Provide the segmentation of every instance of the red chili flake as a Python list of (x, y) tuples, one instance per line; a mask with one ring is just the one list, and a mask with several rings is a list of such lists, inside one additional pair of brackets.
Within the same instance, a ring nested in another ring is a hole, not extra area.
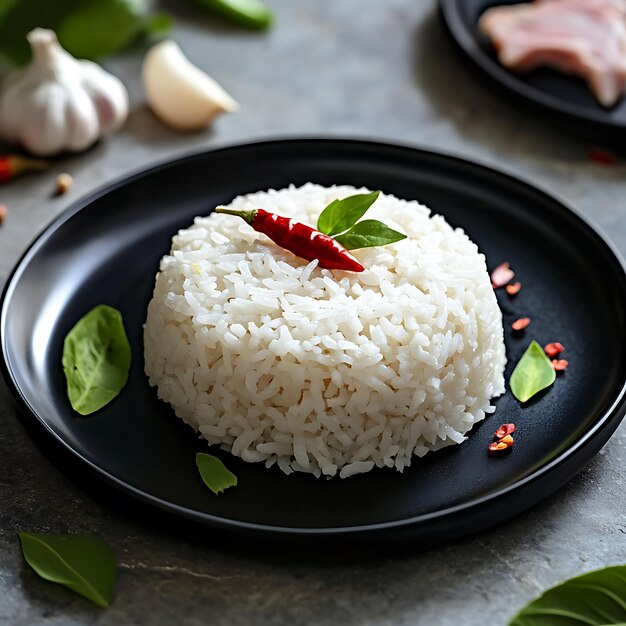
[(510, 268), (510, 264), (508, 262), (504, 262), (493, 270), (491, 274), (491, 279), (492, 287), (495, 289), (505, 286), (507, 284), (514, 278), (515, 274)]
[(600, 164), (607, 165), (611, 166), (617, 164), (617, 159), (615, 155), (609, 151), (605, 149), (598, 147), (590, 147), (587, 151), (587, 155), (588, 159), (592, 161)]
[(552, 362), (552, 366), (555, 371), (563, 371), (568, 367), (569, 363), (567, 360), (563, 359), (558, 360), (553, 358)]
[(521, 283), (518, 280), (517, 282), (506, 285), (505, 289), (506, 293), (510, 296), (514, 296), (518, 294), (520, 291), (522, 287)]
[(499, 440), (508, 435), (513, 434), (516, 430), (515, 424), (511, 423), (504, 424), (494, 432), (494, 439)]
[(512, 323), (512, 329), (515, 331), (520, 331), (528, 327), (531, 322), (531, 318), (525, 317), (527, 318), (520, 318), (516, 320), (516, 321)]
[(8, 214), (8, 212), (7, 208), (4, 204), (0, 204), (0, 224), (1, 224), (5, 221)]
[(564, 350), (564, 346), (559, 342), (554, 342), (547, 345), (543, 348), (548, 357), (553, 358), (560, 354)]
[(488, 447), (488, 451), (493, 454), (500, 455), (511, 449), (514, 443), (513, 437), (509, 436), (504, 437), (502, 440), (496, 442), (490, 443)]

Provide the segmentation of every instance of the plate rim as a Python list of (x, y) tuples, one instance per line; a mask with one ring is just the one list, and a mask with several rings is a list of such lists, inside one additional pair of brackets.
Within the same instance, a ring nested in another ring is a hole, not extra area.
[[(482, 73), (501, 87), (505, 88), (509, 94), (521, 97), (529, 104), (555, 116), (563, 116), (570, 122), (581, 122), (595, 127), (605, 131), (626, 131), (626, 122), (623, 123), (609, 119), (605, 115), (613, 109), (593, 111), (584, 110), (580, 107), (565, 100), (560, 99), (527, 84), (516, 75), (491, 59), (481, 48), (473, 35), (467, 28), (460, 12), (460, 4), (464, 0), (438, 0), (440, 13), (451, 37), (458, 47), (465, 55)], [(518, 0), (519, 4), (524, 0)]]
[(203, 148), (172, 157), (163, 158), (104, 184), (74, 201), (37, 234), (14, 265), (7, 278), (0, 297), (0, 369), (8, 389), (18, 406), (18, 415), (24, 422), (25, 416), (43, 429), (71, 459), (84, 465), (98, 479), (145, 504), (194, 522), (233, 531), (254, 531), (269, 535), (336, 537), (356, 535), (388, 530), (400, 530), (445, 520), (461, 513), (470, 513), (524, 489), (570, 462), (606, 430), (610, 430), (607, 440), (626, 414), (626, 372), (618, 393), (611, 403), (579, 437), (545, 465), (535, 469), (527, 476), (493, 492), (454, 506), (399, 520), (338, 527), (292, 527), (230, 519), (182, 506), (139, 489), (110, 473), (91, 461), (72, 446), (39, 417), (20, 388), (9, 365), (7, 351), (8, 339), (4, 331), (11, 298), (30, 259), (63, 224), (99, 198), (136, 180), (152, 175), (162, 169), (196, 159), (207, 154), (243, 150), (253, 147), (271, 147), (310, 143), (320, 143), (378, 149), (389, 149), (419, 154), (429, 158), (440, 158), (499, 177), (546, 197), (586, 229), (604, 246), (621, 271), (622, 289), (626, 295), (626, 261), (611, 239), (591, 220), (572, 208), (555, 194), (520, 176), (483, 162), (458, 155), (411, 144), (353, 137), (306, 135), (275, 139), (261, 139), (245, 142), (228, 143), (212, 148)]

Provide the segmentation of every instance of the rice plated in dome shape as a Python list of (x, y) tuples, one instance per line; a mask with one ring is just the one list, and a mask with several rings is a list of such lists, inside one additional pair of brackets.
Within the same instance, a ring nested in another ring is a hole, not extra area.
[[(145, 326), (145, 371), (160, 397), (206, 440), (249, 462), (277, 464), (284, 472), (301, 471), (319, 475), (344, 477), (386, 466), (402, 471), (413, 458), (447, 445), (461, 443), (472, 426), (494, 410), (490, 400), (504, 392), (505, 353), (501, 315), (482, 254), (468, 236), (419, 203), (381, 194), (366, 215), (408, 235), (406, 239), (389, 245), (351, 251), (367, 269), (359, 273), (321, 269), (283, 249), (236, 217), (215, 214), (200, 218), (173, 238), (172, 251), (162, 259)], [(368, 191), (348, 186), (325, 187), (312, 184), (239, 196), (228, 207), (236, 210), (263, 209), (315, 226), (319, 213), (333, 200)]]

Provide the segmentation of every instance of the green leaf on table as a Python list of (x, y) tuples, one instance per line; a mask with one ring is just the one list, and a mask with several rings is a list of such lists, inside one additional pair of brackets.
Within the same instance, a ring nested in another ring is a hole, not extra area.
[(545, 591), (541, 596), (527, 605), (509, 622), (509, 626), (624, 626), (626, 622), (626, 564), (593, 571), (566, 581)]
[(82, 415), (88, 415), (102, 408), (117, 396), (126, 384), (131, 362), (131, 348), (124, 327), (121, 314), (118, 310), (106, 305), (99, 305), (86, 314), (69, 332), (64, 342), (62, 362), (67, 382), (67, 393), (73, 408)]
[(80, 8), (66, 15), (57, 25), (57, 34), (62, 45), (75, 56), (79, 58), (100, 58), (111, 54), (122, 48), (133, 40), (141, 32), (145, 5), (144, 0), (91, 0)]
[(225, 467), (221, 460), (214, 456), (206, 453), (196, 453), (196, 464), (202, 479), (205, 484), (213, 493), (217, 495), (230, 487), (237, 485), (237, 477)]
[(31, 56), (26, 37), (27, 33), (36, 27), (50, 28), (56, 31), (61, 45), (76, 57), (94, 59), (116, 52), (130, 43), (139, 35), (151, 26), (147, 0), (52, 0), (0, 0), (0, 58), (13, 64), (22, 64), (27, 62)]
[(387, 245), (405, 239), (406, 235), (392, 229), (381, 222), (376, 220), (364, 220), (354, 225), (351, 229), (334, 239), (348, 250)]
[(18, 534), (25, 560), (39, 576), (49, 581), (63, 585), (87, 598), (100, 607), (108, 607), (111, 603), (117, 572), (117, 567), (112, 551), (98, 538), (81, 535), (54, 535), (20, 532)]
[(556, 378), (556, 373), (544, 351), (538, 343), (533, 340), (513, 371), (509, 384), (513, 395), (522, 403), (527, 401), (540, 391), (548, 387), (553, 384)]
[(370, 193), (353, 195), (345, 198), (331, 202), (321, 213), (318, 218), (317, 226), (317, 230), (327, 235), (332, 236), (343, 232), (353, 227), (372, 205), (380, 195), (380, 191), (375, 191)]
[(171, 30), (173, 23), (172, 17), (168, 13), (160, 12), (155, 14), (148, 16), (144, 22), (145, 33), (150, 37), (155, 38), (164, 36)]

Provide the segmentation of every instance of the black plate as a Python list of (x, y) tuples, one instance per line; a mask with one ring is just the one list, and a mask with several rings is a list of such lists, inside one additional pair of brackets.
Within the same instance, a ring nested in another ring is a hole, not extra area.
[(515, 74), (500, 65), (489, 41), (478, 29), (479, 18), (489, 7), (508, 4), (518, 4), (520, 0), (440, 0), (441, 10), (451, 35), (462, 50), (485, 74), (493, 79), (513, 96), (516, 102), (525, 102), (554, 115), (570, 128), (578, 133), (582, 132), (600, 141), (611, 142), (616, 140), (615, 134), (619, 133), (622, 138), (626, 130), (626, 98), (612, 108), (608, 109), (600, 105), (582, 79), (565, 75), (551, 69), (541, 69), (528, 74)]
[[(605, 443), (624, 415), (626, 275), (612, 248), (589, 225), (554, 199), (514, 178), (459, 159), (410, 148), (360, 141), (311, 139), (260, 143), (216, 150), (167, 163), (117, 183), (77, 203), (45, 230), (18, 264), (6, 288), (0, 321), (5, 376), (27, 419), (42, 437), (46, 448), (57, 442), (83, 469), (153, 507), (202, 524), (267, 537), (365, 539), (369, 542), (412, 537), (425, 542), (466, 533), (491, 525), (535, 503), (563, 484)], [(278, 469), (249, 464), (220, 453), (239, 478), (239, 486), (216, 498), (203, 487), (194, 467), (194, 453), (206, 447), (151, 390), (142, 371), (142, 326), (159, 259), (169, 248), (171, 236), (195, 217), (239, 194), (311, 180), (326, 185), (341, 183), (364, 185), (403, 197), (419, 199), (468, 232), (486, 254), (491, 267), (508, 259), (525, 286), (516, 300), (498, 294), (504, 314), (508, 355), (507, 377), (531, 338), (565, 343), (571, 366), (549, 391), (522, 409), (509, 393), (497, 401), (497, 412), (475, 428), (467, 443), (417, 459), (404, 474), (382, 469), (346, 480), (319, 480), (306, 475), (284, 476)], [(135, 357), (128, 386), (110, 406), (90, 418), (77, 417), (68, 405), (60, 362), (63, 338), (79, 317), (100, 302), (122, 309)], [(505, 421), (517, 421), (519, 433), (514, 451), (507, 458), (491, 459), (485, 450), (495, 428)], [(507, 327), (521, 314), (534, 318), (526, 335), (514, 338)]]

